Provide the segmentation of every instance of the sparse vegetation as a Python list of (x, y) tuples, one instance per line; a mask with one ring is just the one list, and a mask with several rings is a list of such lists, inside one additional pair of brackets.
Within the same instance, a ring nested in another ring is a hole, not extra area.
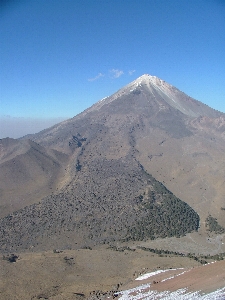
[(66, 256), (65, 255), (64, 260), (66, 263), (66, 264), (71, 265), (75, 264), (74, 263), (74, 259), (75, 258)]
[(221, 253), (214, 255), (197, 255), (194, 253), (190, 253), (184, 254), (186, 253), (181, 253), (174, 251), (160, 249), (148, 248), (139, 246), (138, 248), (142, 250), (151, 252), (159, 255), (160, 257), (165, 256), (171, 256), (187, 257), (196, 261), (202, 264), (207, 264), (209, 261), (214, 260), (218, 260), (216, 261), (223, 260), (225, 256), (225, 253)]
[(206, 227), (208, 231), (218, 233), (216, 234), (220, 234), (225, 233), (225, 228), (218, 224), (217, 219), (213, 217), (210, 214), (206, 219)]
[(11, 263), (12, 263), (16, 262), (19, 257), (18, 255), (13, 254), (9, 254), (7, 255), (3, 255), (3, 260), (5, 260)]
[(79, 171), (80, 171), (82, 166), (81, 165), (79, 160), (77, 160), (76, 166), (76, 170)]
[(118, 247), (114, 245), (112, 245), (107, 248), (110, 249), (121, 252), (128, 251), (132, 251), (133, 252), (137, 250), (133, 248), (131, 248), (127, 246)]
[(53, 249), (53, 253), (62, 253), (64, 251), (57, 249)]

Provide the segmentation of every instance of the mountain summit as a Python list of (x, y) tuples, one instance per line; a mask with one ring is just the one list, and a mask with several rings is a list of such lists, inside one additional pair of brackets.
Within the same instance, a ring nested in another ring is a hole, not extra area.
[(169, 84), (157, 77), (146, 74), (144, 74), (120, 90), (110, 97), (104, 98), (95, 104), (92, 108), (97, 109), (101, 108), (103, 105), (108, 104), (114, 100), (120, 97), (131, 94), (138, 94), (142, 93), (147, 96), (149, 102), (152, 101), (158, 100), (157, 102), (161, 110), (162, 109), (166, 109), (167, 107), (171, 107), (178, 110), (184, 114), (191, 117), (197, 117), (203, 115), (210, 117), (218, 117), (219, 113), (200, 102), (188, 96), (173, 86)]
[[(2, 205), (5, 209), (0, 223), (1, 233), (1, 247), (6, 250), (45, 249), (87, 246), (99, 243), (107, 243), (115, 241), (155, 239), (159, 237), (180, 236), (199, 228), (205, 233), (205, 220), (210, 215), (225, 227), (224, 219), (224, 177), (225, 115), (188, 96), (176, 88), (155, 76), (143, 75), (112, 95), (101, 100), (75, 117), (40, 132), (9, 143), (1, 141), (3, 157), (7, 159), (1, 161), (2, 195)], [(17, 163), (17, 172), (23, 174), (18, 195), (17, 190), (10, 186), (10, 175), (15, 171), (13, 167)], [(46, 179), (42, 183), (42, 173)], [(31, 173), (32, 181), (27, 179)], [(32, 142), (27, 143), (28, 137)], [(4, 178), (8, 180), (6, 185)], [(24, 163), (29, 160), (29, 164)]]
[[(219, 129), (223, 129), (225, 124), (224, 119), (225, 115), (190, 97), (176, 88), (155, 76), (145, 74), (135, 80), (121, 89), (111, 96), (103, 98), (92, 106), (73, 118), (58, 124), (37, 134), (28, 136), (31, 139), (43, 145), (68, 153), (69, 149), (68, 144), (74, 132), (90, 129), (92, 133), (102, 126), (109, 128), (116, 126), (119, 130), (124, 122), (123, 128), (128, 128), (130, 122), (136, 122), (148, 120), (152, 126), (166, 130), (169, 135), (176, 137), (180, 137), (192, 134), (195, 127), (200, 125), (208, 127), (208, 130)], [(118, 124), (114, 123), (114, 119), (119, 115)]]

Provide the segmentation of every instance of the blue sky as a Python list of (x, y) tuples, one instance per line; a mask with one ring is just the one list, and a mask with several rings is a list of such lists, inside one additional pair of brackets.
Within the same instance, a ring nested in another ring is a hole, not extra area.
[(2, 1), (0, 9), (0, 138), (7, 136), (18, 137), (28, 133), (36, 132), (57, 122), (74, 116), (102, 98), (111, 94), (138, 77), (146, 73), (157, 76), (173, 85), (194, 98), (218, 110), (225, 112), (225, 0), (73, 0), (11, 0)]

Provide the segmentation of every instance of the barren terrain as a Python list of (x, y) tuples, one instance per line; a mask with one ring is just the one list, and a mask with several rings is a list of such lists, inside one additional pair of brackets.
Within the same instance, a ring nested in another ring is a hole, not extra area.
[(168, 299), (166, 300), (185, 299), (189, 300), (194, 299), (203, 299), (208, 300), (225, 299), (225, 261), (215, 262), (199, 267), (171, 269), (163, 270), (145, 274), (139, 277), (130, 284), (127, 285), (123, 291), (118, 293), (118, 299), (124, 300), (145, 299)]
[(0, 298), (5, 300), (20, 299), (26, 300), (35, 299), (58, 299), (56, 300), (76, 299), (76, 294), (83, 294), (89, 298), (91, 291), (98, 291), (105, 292), (116, 291), (135, 279), (139, 274), (161, 269), (188, 267), (198, 266), (199, 263), (184, 257), (160, 257), (155, 254), (138, 249), (135, 251), (128, 250), (122, 251), (108, 250), (106, 246), (102, 246), (97, 249), (64, 250), (60, 253), (54, 253), (52, 251), (37, 253), (23, 253), (19, 254), (19, 258), (15, 263), (11, 263), (5, 260), (0, 260), (1, 279), (0, 282)]
[[(159, 255), (137, 248), (137, 244), (133, 243), (130, 247), (123, 245), (117, 245), (118, 248), (111, 249), (106, 246), (99, 246), (93, 249), (63, 250), (58, 250), (36, 253), (32, 252), (17, 254), (19, 257), (13, 264), (4, 259), (0, 259), (0, 298), (5, 300), (20, 299), (50, 299), (55, 300), (78, 299), (105, 299), (114, 295), (121, 291), (137, 287), (141, 284), (145, 284), (150, 283), (150, 290), (145, 288), (145, 293), (153, 290), (157, 292), (169, 291), (173, 292), (183, 288), (190, 292), (201, 291), (201, 293), (210, 293), (225, 286), (225, 261), (220, 261), (213, 264), (211, 259), (209, 264), (203, 266), (198, 262), (187, 257), (178, 257), (174, 255)], [(156, 275), (140, 281), (135, 280), (142, 275), (151, 272), (156, 272)], [(169, 270), (160, 274), (160, 271)]]

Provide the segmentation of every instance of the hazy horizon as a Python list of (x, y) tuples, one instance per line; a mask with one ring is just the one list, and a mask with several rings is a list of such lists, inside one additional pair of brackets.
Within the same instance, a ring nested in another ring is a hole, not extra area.
[(19, 138), (24, 136), (28, 134), (33, 134), (52, 126), (66, 119), (62, 118), (52, 118), (48, 119), (40, 118), (27, 118), (17, 117), (3, 116), (1, 117), (0, 118), (0, 139), (8, 137), (11, 138)]

